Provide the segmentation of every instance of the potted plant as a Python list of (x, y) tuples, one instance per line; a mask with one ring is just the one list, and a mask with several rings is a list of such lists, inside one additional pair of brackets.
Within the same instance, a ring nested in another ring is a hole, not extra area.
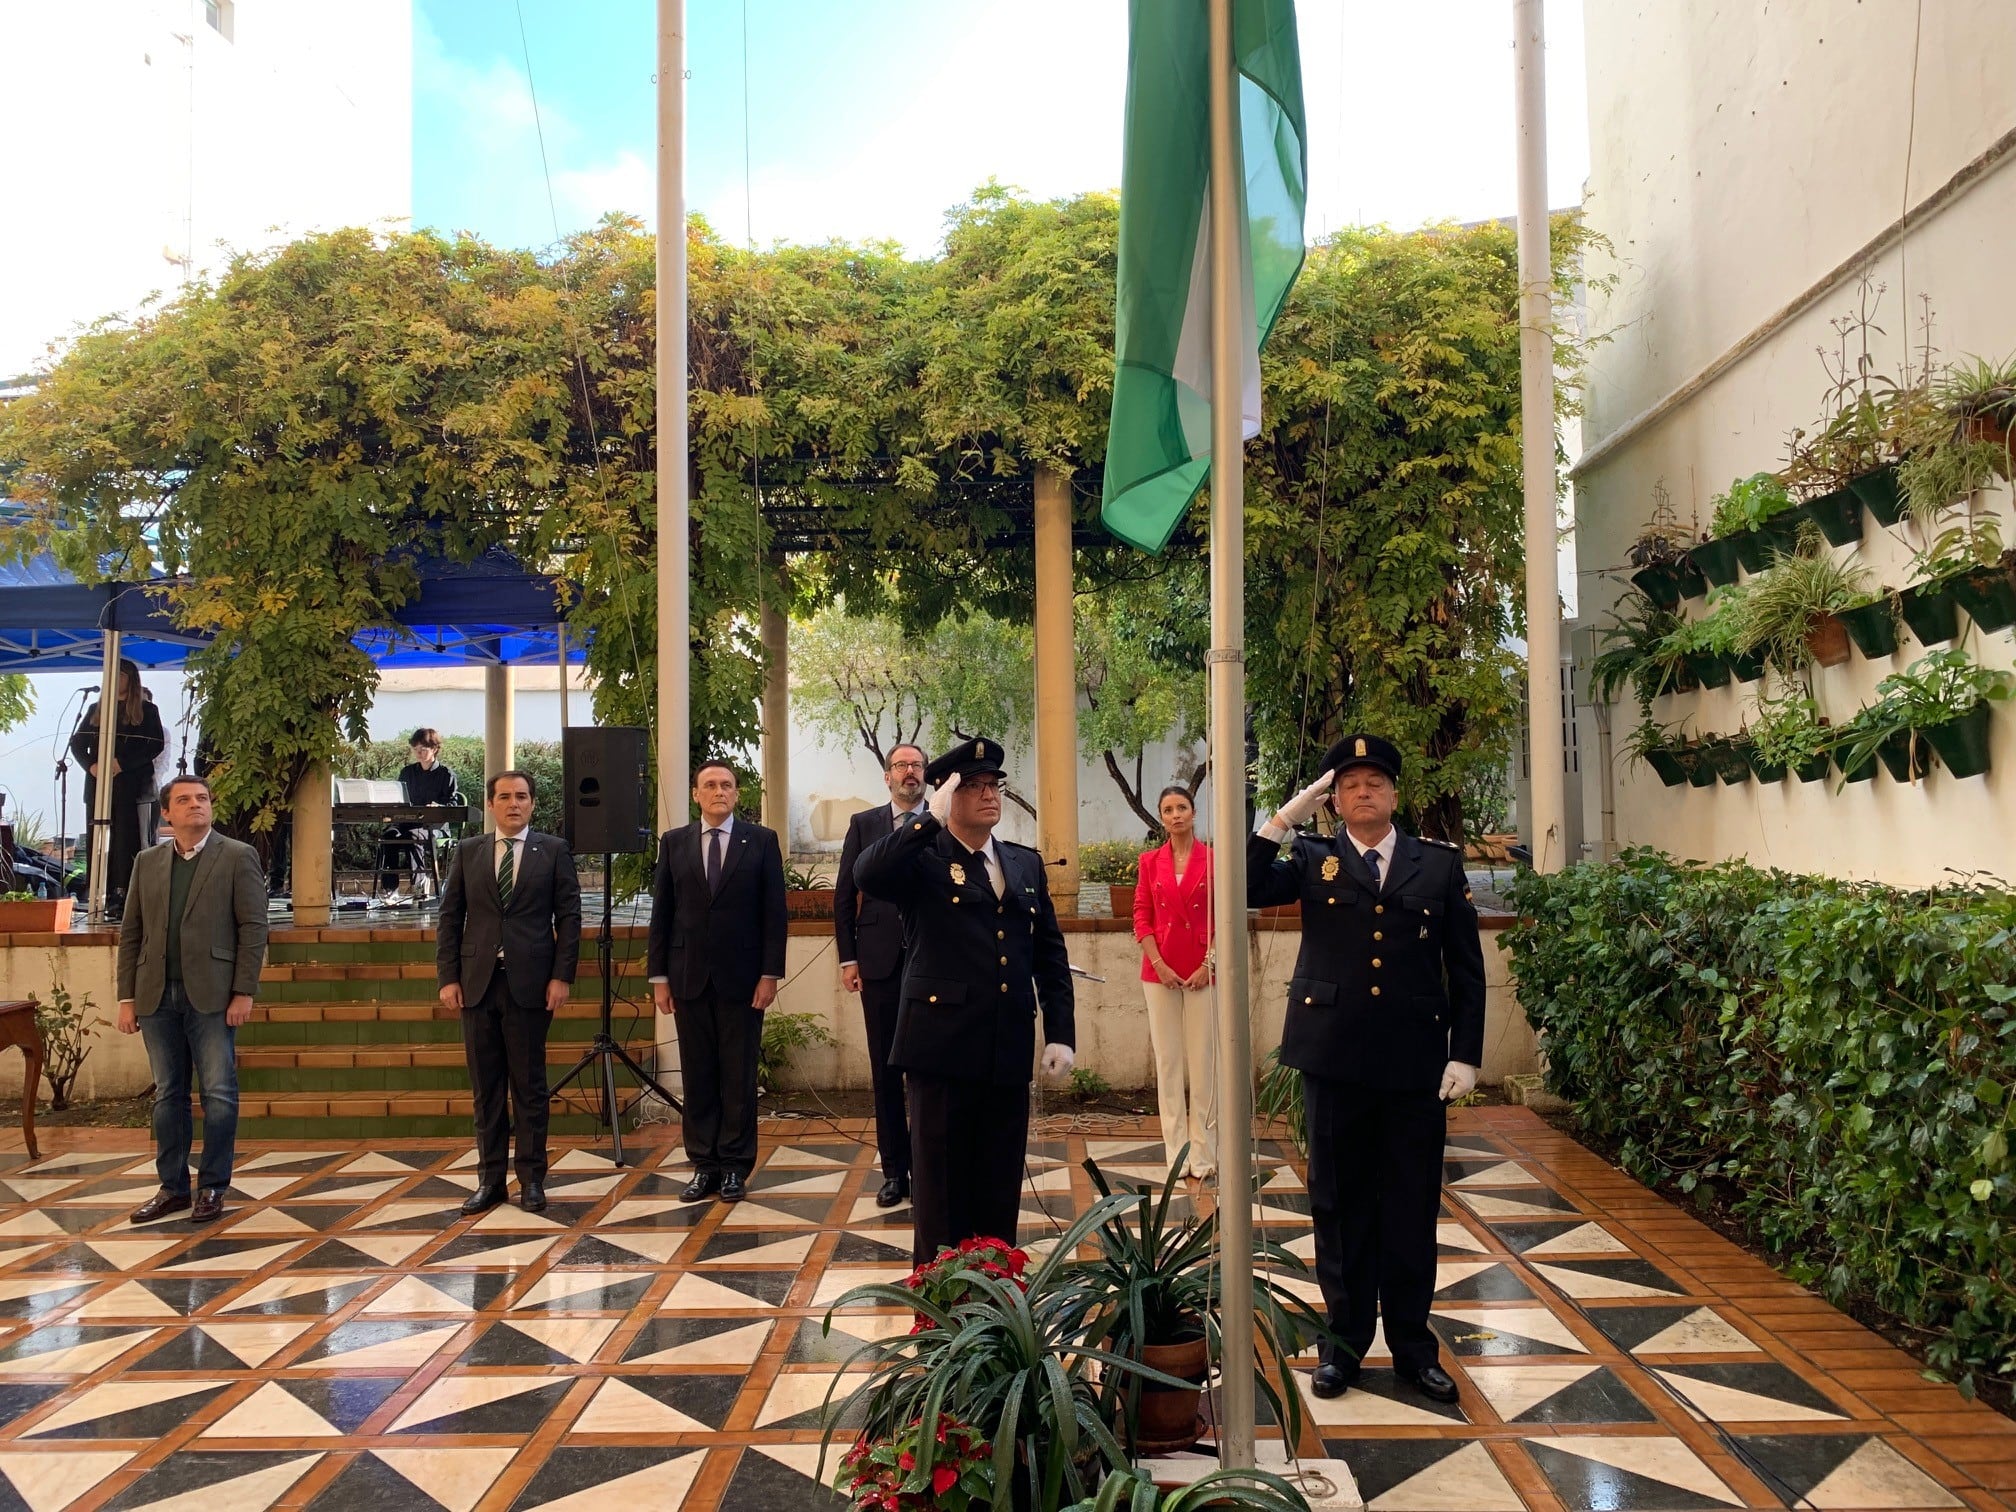
[(1631, 591), (1621, 596), (1600, 632), (1598, 653), (1590, 665), (1591, 697), (1598, 703), (1613, 703), (1628, 685), (1648, 718), (1653, 697), (1676, 690), (1684, 659), (1666, 652), (1669, 639), (1686, 624), (1676, 609), (1660, 605), (1643, 592)]
[(1867, 572), (1838, 562), (1810, 536), (1796, 552), (1782, 557), (1772, 569), (1751, 581), (1745, 603), (1744, 650), (1763, 651), (1780, 670), (1791, 674), (1813, 661), (1828, 667), (1845, 662), (1850, 655), (1846, 630), (1838, 618), (1838, 611), (1852, 606), (1866, 586)]
[(2008, 699), (2016, 689), (2016, 680), (2010, 673), (1980, 666), (1963, 650), (1955, 648), (1925, 655), (1904, 672), (1888, 676), (1877, 687), (1878, 699), (1894, 719), (1929, 743), (1952, 774), (1959, 777), (1977, 776), (1989, 770), (1990, 703)]
[(1630, 548), (1628, 559), (1632, 567), (1631, 582), (1653, 602), (1668, 608), (1675, 607), (1684, 598), (1698, 595), (1706, 590), (1706, 580), (1687, 553), (1683, 542), (1661, 528), (1651, 527), (1639, 537)]
[(1983, 632), (1998, 631), (2016, 622), (2016, 550), (2004, 550), (1999, 526), (1993, 518), (1981, 517), (1941, 534), (1928, 550), (1928, 568)]
[(1750, 753), (1751, 744), (1747, 736), (1713, 736), (1703, 742), (1706, 759), (1716, 776), (1726, 785), (1735, 785), (1750, 780), (1752, 773)]
[(1957, 436), (1973, 442), (1992, 445), (2008, 453), (2012, 430), (2016, 430), (2016, 356), (1998, 364), (1974, 357), (1949, 369), (1939, 385), (1938, 395), (1942, 408), (1955, 419)]
[(1142, 847), (1121, 840), (1085, 843), (1080, 849), (1080, 873), (1082, 881), (1108, 884), (1112, 917), (1132, 918), (1139, 873), (1139, 859)]
[(65, 931), (71, 927), (73, 900), (68, 897), (41, 899), (33, 891), (19, 890), (0, 894), (0, 933), (21, 932), (49, 933)]
[(844, 1456), (834, 1486), (859, 1512), (976, 1512), (993, 1504), (993, 1449), (979, 1430), (941, 1412), (928, 1434), (921, 1418), (892, 1434), (872, 1441), (864, 1437)]
[(1728, 490), (1714, 500), (1709, 535), (1718, 541), (1725, 541), (1741, 566), (1754, 573), (1767, 569), (1775, 549), (1772, 521), (1782, 521), (1796, 506), (1783, 481), (1774, 473), (1760, 472), (1732, 482)]
[[(1160, 1188), (1122, 1180), (1115, 1184), (1132, 1199), (1131, 1209), (1111, 1214), (1096, 1231), (1098, 1256), (1077, 1266), (1074, 1276), (1099, 1320), (1088, 1340), (1163, 1375), (1192, 1383), (1179, 1391), (1159, 1384), (1145, 1374), (1119, 1384), (1117, 1392), (1136, 1449), (1179, 1447), (1195, 1440), (1199, 1402), (1211, 1361), (1223, 1357), (1218, 1320), (1223, 1306), (1248, 1308), (1255, 1316), (1254, 1384), (1292, 1441), (1300, 1435), (1302, 1411), (1298, 1392), (1278, 1393), (1264, 1366), (1262, 1347), (1272, 1357), (1279, 1379), (1288, 1379), (1288, 1361), (1311, 1339), (1328, 1336), (1314, 1309), (1255, 1267), (1250, 1298), (1227, 1299), (1217, 1253), (1217, 1214), (1171, 1223), (1171, 1212), (1180, 1199), (1188, 1147), (1178, 1151)], [(1252, 1254), (1267, 1267), (1307, 1276), (1305, 1264), (1278, 1244), (1256, 1235)], [(1108, 1178), (1089, 1158), (1083, 1164), (1102, 1200), (1111, 1194)]]
[[(1928, 647), (1951, 641), (1959, 634), (1960, 583), (1975, 571), (1991, 562), (1999, 565), (2002, 555), (1999, 532), (1993, 521), (1983, 519), (1950, 528), (1933, 539), (1929, 545), (1912, 559), (1911, 570), (1916, 580), (1900, 594), (1900, 612), (1916, 638)], [(1999, 607), (1988, 594), (1982, 595), (1992, 619)]]
[(1863, 707), (1842, 731), (1834, 754), (1845, 784), (1872, 779), (1879, 763), (1899, 782), (1914, 782), (1929, 772), (1932, 750), (1920, 730), (1914, 726), (1893, 691), (1885, 688), (1893, 679), (1887, 678), (1879, 685), (1877, 701)]
[(1714, 737), (1707, 737), (1697, 740), (1686, 740), (1673, 754), (1680, 763), (1690, 786), (1698, 788), (1712, 787), (1718, 781), (1719, 771), (1712, 748)]
[(1687, 780), (1687, 767), (1679, 756), (1678, 725), (1669, 726), (1660, 724), (1648, 714), (1627, 739), (1623, 752), (1629, 765), (1643, 764), (1651, 769), (1666, 787), (1678, 786)]
[(785, 868), (787, 916), (793, 918), (832, 918), (835, 894), (832, 882), (812, 868), (801, 869), (787, 862)]
[(1893, 655), (1898, 648), (1898, 594), (1884, 586), (1878, 589), (1857, 589), (1847, 606), (1834, 611), (1851, 641), (1866, 659), (1877, 660)]
[(1136, 1469), (1108, 1480), (1097, 1497), (1078, 1502), (1064, 1512), (1204, 1512), (1208, 1509), (1233, 1509), (1237, 1512), (1308, 1512), (1308, 1502), (1303, 1493), (1272, 1472), (1259, 1469), (1220, 1468), (1210, 1469), (1189, 1484), (1172, 1488), (1158, 1500), (1156, 1487), (1144, 1470)]
[(1755, 721), (1748, 726), (1751, 768), (1761, 783), (1780, 782), (1789, 771), (1806, 783), (1825, 777), (1829, 764), (1830, 731), (1820, 719), (1815, 701), (1809, 696), (1789, 695), (1776, 700), (1759, 700)]

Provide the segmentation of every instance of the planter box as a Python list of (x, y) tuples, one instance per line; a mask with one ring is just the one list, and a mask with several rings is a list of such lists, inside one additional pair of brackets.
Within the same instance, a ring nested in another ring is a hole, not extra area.
[(1928, 647), (1951, 641), (1958, 633), (1958, 611), (1947, 579), (1905, 588), (1899, 597), (1900, 613), (1916, 638)]
[(1676, 561), (1660, 563), (1639, 569), (1631, 575), (1630, 581), (1658, 605), (1669, 608), (1676, 607), (1682, 599), (1698, 596), (1706, 591), (1706, 580), (1691, 560), (1683, 556)]
[(65, 897), (56, 899), (0, 902), (0, 933), (46, 933), (67, 931), (71, 927), (74, 899)]
[(1777, 553), (1773, 539), (1764, 529), (1745, 531), (1730, 538), (1743, 568), (1752, 574), (1761, 573), (1769, 568)]
[(1872, 780), (1879, 769), (1879, 764), (1876, 754), (1872, 751), (1852, 766), (1842, 759), (1842, 753), (1837, 753), (1835, 759), (1844, 783), (1858, 783)]
[(1947, 579), (1953, 597), (1983, 632), (1998, 631), (2016, 623), (2016, 571), (2003, 565), (1968, 570)]
[(1701, 685), (1710, 688), (1722, 688), (1730, 682), (1731, 668), (1719, 654), (1711, 652), (1689, 654), (1686, 658), (1687, 666)]
[(1109, 888), (1111, 913), (1113, 917), (1132, 919), (1134, 911), (1138, 884), (1111, 884)]
[(1767, 663), (1767, 654), (1761, 650), (1748, 653), (1730, 655), (1725, 659), (1738, 683), (1749, 683), (1757, 681), (1763, 676)]
[(1951, 774), (1961, 778), (1982, 775), (1990, 769), (1991, 705), (1983, 700), (1966, 714), (1940, 725), (1928, 727), (1923, 733)]
[(1896, 525), (1902, 517), (1902, 504), (1895, 465), (1888, 465), (1851, 481), (1849, 488), (1880, 524), (1887, 527)]
[(826, 889), (786, 890), (787, 916), (793, 918), (818, 919), (834, 917), (834, 890)]
[(1708, 747), (1689, 747), (1681, 756), (1688, 782), (1696, 788), (1713, 787), (1718, 779), (1718, 771), (1712, 752)]
[(1739, 575), (1740, 559), (1736, 539), (1722, 538), (1703, 542), (1691, 548), (1688, 555), (1710, 585), (1726, 586), (1736, 582)]
[(1812, 621), (1805, 639), (1806, 648), (1820, 666), (1827, 667), (1842, 665), (1850, 659), (1851, 653), (1849, 638), (1846, 629), (1836, 615), (1823, 612)]
[(1717, 775), (1724, 784), (1735, 785), (1748, 781), (1752, 775), (1748, 746), (1731, 741), (1724, 741), (1710, 748), (1710, 760)]
[(1898, 646), (1897, 603), (1887, 595), (1872, 603), (1852, 609), (1837, 612), (1836, 617), (1846, 630), (1850, 639), (1865, 658), (1876, 660), (1886, 658), (1894, 654)]
[(1665, 786), (1670, 787), (1679, 785), (1687, 780), (1687, 768), (1678, 755), (1671, 749), (1657, 749), (1644, 752), (1644, 763), (1651, 768)]
[(1924, 777), (1930, 770), (1931, 748), (1922, 734), (1912, 731), (1900, 731), (1878, 747), (1877, 753), (1885, 767), (1898, 782), (1910, 782)]
[(1841, 546), (1859, 543), (1862, 533), (1861, 516), (1863, 504), (1851, 488), (1843, 487), (1799, 506), (1799, 515), (1815, 524), (1831, 546)]
[(1808, 783), (1820, 780), (1827, 776), (1830, 766), (1830, 757), (1823, 752), (1792, 768), (1793, 772), (1802, 783)]
[(1749, 753), (1749, 762), (1753, 775), (1760, 784), (1773, 784), (1782, 782), (1787, 774), (1787, 767), (1770, 763), (1761, 758), (1753, 748)]

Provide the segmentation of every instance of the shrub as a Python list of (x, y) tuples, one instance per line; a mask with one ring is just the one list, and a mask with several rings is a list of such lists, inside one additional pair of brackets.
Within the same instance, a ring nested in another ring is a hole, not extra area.
[(1079, 857), (1081, 881), (1118, 885), (1136, 885), (1139, 874), (1139, 857), (1148, 846), (1142, 843), (1123, 841), (1100, 841), (1081, 845)]
[(836, 1042), (821, 1015), (805, 1013), (785, 1013), (772, 1009), (764, 1013), (758, 1056), (758, 1080), (760, 1089), (773, 1091), (777, 1088), (779, 1076), (788, 1066), (796, 1052), (807, 1047), (832, 1045)]
[(1971, 1392), (1975, 1374), (2016, 1371), (2016, 1170), (2009, 1162), (2010, 1085), (2016, 1081), (2016, 895), (1998, 887), (1913, 890), (1759, 870), (1737, 861), (1703, 866), (1636, 849), (1612, 863), (1523, 876), (1512, 887), (1520, 922), (1506, 934), (1522, 1006), (1545, 1038), (1550, 1084), (1635, 1177), (1692, 1192), (1707, 1182), (1789, 1275), (1837, 1300), (1867, 1299), (1928, 1336), (1927, 1359)]

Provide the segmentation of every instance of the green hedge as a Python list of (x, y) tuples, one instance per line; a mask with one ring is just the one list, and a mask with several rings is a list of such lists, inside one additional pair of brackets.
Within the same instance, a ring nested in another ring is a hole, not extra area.
[(1520, 922), (1506, 934), (1522, 1006), (1544, 1037), (1552, 1089), (1575, 1104), (1585, 1130), (1618, 1148), (1623, 1167), (1645, 1182), (1693, 1192), (1706, 1183), (1790, 1275), (1837, 1300), (1869, 1300), (1922, 1333), (1930, 1362), (1971, 1390), (1977, 1373), (2016, 1374), (2016, 1173), (2009, 1164), (2010, 1089), (2016, 1073), (2016, 895), (1998, 888), (1904, 889), (1764, 871), (1736, 862), (1707, 866), (1634, 849), (1614, 863), (1521, 877), (1512, 890)]

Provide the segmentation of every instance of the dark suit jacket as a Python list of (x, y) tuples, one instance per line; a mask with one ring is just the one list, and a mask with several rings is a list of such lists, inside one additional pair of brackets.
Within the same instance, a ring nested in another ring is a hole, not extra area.
[(902, 964), (904, 924), (896, 905), (861, 892), (852, 873), (863, 850), (894, 832), (894, 807), (890, 802), (853, 814), (844, 840), (835, 883), (835, 933), (840, 962), (856, 962), (864, 979), (878, 982), (898, 974)]
[[(266, 954), (268, 934), (266, 884), (253, 848), (212, 831), (199, 854), (184, 905), (180, 933), (181, 972), (185, 991), (198, 1012), (222, 1013), (233, 995), (255, 996)], [(134, 1001), (136, 1015), (150, 1015), (159, 1007), (166, 985), (167, 910), (173, 842), (144, 848), (133, 864), (117, 949), (118, 999)]]
[(1283, 1064), (1328, 1079), (1390, 1089), (1436, 1089), (1449, 1059), (1480, 1066), (1484, 1049), (1485, 977), (1478, 923), (1458, 848), (1400, 833), (1385, 884), (1377, 891), (1356, 847), (1341, 830), (1335, 837), (1297, 834), (1285, 860), (1274, 842), (1256, 833), (1248, 842), (1248, 904), (1256, 908), (1301, 901), (1302, 943), (1290, 989), (1280, 1057)]
[(501, 907), (496, 875), (494, 833), (467, 837), (455, 847), (443, 889), (437, 936), (437, 978), (440, 985), (460, 983), (465, 1006), (473, 1007), (490, 987), (501, 949), (513, 1005), (527, 1011), (544, 1011), (546, 984), (553, 979), (571, 984), (577, 975), (581, 926), (581, 897), (574, 858), (563, 839), (528, 829), (521, 847), (509, 907)]
[(648, 939), (648, 976), (667, 980), (675, 1000), (697, 996), (710, 986), (725, 1003), (748, 1005), (762, 976), (781, 978), (785, 975), (787, 920), (782, 850), (776, 833), (737, 815), (727, 840), (719, 892), (710, 894), (700, 845), (705, 826), (697, 820), (661, 836), (653, 882), (653, 906)]
[(932, 816), (872, 844), (855, 864), (855, 880), (863, 891), (898, 905), (905, 921), (907, 950), (890, 1065), (934, 1076), (1018, 1087), (1032, 1079), (1035, 1053), (1034, 1023), (1040, 1005), (1046, 1042), (1075, 1046), (1074, 1001), (1068, 954), (1049, 894), (1044, 866), (1037, 851), (997, 839), (1008, 898), (996, 898), (982, 865)]

